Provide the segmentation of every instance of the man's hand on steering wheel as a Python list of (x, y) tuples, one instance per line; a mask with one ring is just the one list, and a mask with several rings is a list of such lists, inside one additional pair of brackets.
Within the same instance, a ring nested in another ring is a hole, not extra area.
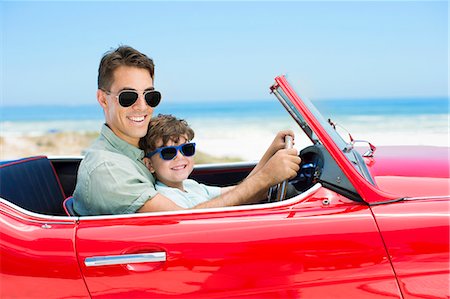
[(299, 169), (299, 165), (301, 162), (301, 160), (296, 149), (293, 148), (289, 149), (282, 149), (277, 151), (261, 169), (267, 179), (267, 183), (271, 186), (292, 178), (296, 176)]

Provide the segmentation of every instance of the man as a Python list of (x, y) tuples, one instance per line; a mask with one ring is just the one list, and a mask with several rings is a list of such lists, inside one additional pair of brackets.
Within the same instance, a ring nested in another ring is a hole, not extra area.
[[(122, 46), (105, 54), (101, 60), (99, 68), (97, 98), (104, 111), (105, 121), (99, 137), (86, 151), (78, 172), (78, 179), (74, 194), (74, 209), (80, 215), (121, 214), (140, 212), (151, 212), (183, 209), (155, 190), (155, 180), (143, 162), (144, 152), (138, 147), (140, 138), (146, 135), (149, 122), (154, 110), (161, 98), (160, 93), (154, 90), (153, 82), (154, 76), (154, 62), (144, 54), (128, 46)], [(192, 208), (207, 208), (232, 206), (257, 202), (262, 194), (271, 186), (296, 175), (299, 168), (300, 159), (295, 149), (283, 150), (282, 132), (269, 148), (263, 158), (264, 164), (259, 163), (250, 176), (232, 190)]]

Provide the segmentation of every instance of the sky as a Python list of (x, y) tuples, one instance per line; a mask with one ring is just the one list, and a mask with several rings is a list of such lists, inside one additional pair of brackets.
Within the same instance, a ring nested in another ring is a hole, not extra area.
[(1, 105), (70, 105), (95, 104), (97, 72), (100, 59), (105, 52), (120, 45), (130, 45), (154, 59), (156, 67), (155, 87), (163, 93), (164, 100), (172, 102), (195, 101), (233, 101), (270, 99), (269, 88), (276, 76), (284, 74), (299, 93), (313, 99), (335, 99), (448, 97), (448, 21), (449, 9), (447, 1), (253, 1), (239, 2), (197, 1), (134, 2), (88, 1), (74, 2), (4, 1), (0, 3), (1, 59)]

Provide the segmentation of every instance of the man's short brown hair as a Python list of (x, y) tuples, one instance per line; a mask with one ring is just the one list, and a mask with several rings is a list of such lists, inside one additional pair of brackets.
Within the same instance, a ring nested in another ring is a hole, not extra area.
[(120, 46), (116, 49), (112, 50), (105, 53), (100, 62), (98, 73), (98, 88), (109, 92), (113, 82), (113, 76), (114, 72), (117, 68), (121, 66), (125, 66), (136, 67), (148, 70), (150, 75), (153, 80), (154, 78), (154, 64), (152, 59), (148, 57), (144, 54), (129, 46)]
[(147, 154), (153, 151), (157, 148), (156, 143), (161, 138), (164, 147), (170, 140), (176, 143), (179, 142), (180, 137), (186, 136), (189, 142), (194, 138), (194, 132), (192, 129), (184, 119), (179, 119), (172, 115), (157, 114), (157, 116), (152, 118), (149, 123), (148, 130), (146, 135), (140, 139), (139, 146), (143, 151)]

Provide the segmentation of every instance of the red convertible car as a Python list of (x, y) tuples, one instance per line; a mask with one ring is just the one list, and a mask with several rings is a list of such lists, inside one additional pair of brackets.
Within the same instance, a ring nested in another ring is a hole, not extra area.
[[(345, 142), (333, 127), (333, 122), (325, 120), (309, 101), (298, 96), (284, 77), (276, 77), (271, 91), (310, 139), (312, 145), (301, 150), (302, 165), (297, 177), (288, 182), (286, 195), (276, 199), (271, 195), (264, 203), (223, 208), (125, 215), (75, 216), (69, 207), (81, 158), (60, 158), (34, 157), (0, 162), (0, 298), (290, 298), (449, 298), (449, 206), (450, 200), (449, 149), (441, 147), (375, 147), (369, 144), (367, 152), (362, 153), (353, 141)], [(223, 186), (233, 184), (243, 179), (256, 164), (242, 163), (202, 165), (196, 167), (192, 177), (204, 183)]]

